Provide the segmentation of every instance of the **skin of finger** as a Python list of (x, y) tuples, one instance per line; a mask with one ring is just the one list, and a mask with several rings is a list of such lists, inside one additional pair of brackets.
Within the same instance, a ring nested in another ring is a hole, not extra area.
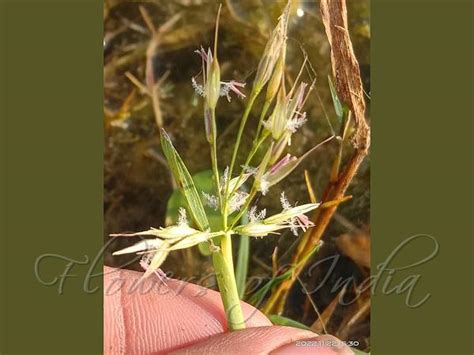
[[(166, 280), (166, 286), (155, 275), (140, 282), (139, 281), (143, 273), (132, 271), (115, 269), (104, 267), (104, 354), (123, 354), (166, 353), (184, 346), (190, 345), (226, 331), (225, 315), (219, 293), (196, 285), (173, 279)], [(266, 326), (272, 324), (263, 314), (251, 306), (242, 302), (242, 307), (247, 327)]]
[(311, 338), (299, 340), (280, 347), (271, 352), (272, 355), (281, 355), (304, 354), (333, 355), (337, 354), (344, 355), (354, 355), (354, 352), (346, 345), (334, 336), (328, 335), (322, 335)]
[[(264, 327), (249, 328), (237, 331), (216, 335), (208, 339), (187, 347), (178, 350), (172, 353), (173, 355), (184, 354), (268, 354), (289, 344), (291, 344), (299, 340), (314, 338), (315, 333), (305, 330), (290, 327), (280, 326), (266, 326)], [(295, 348), (293, 354), (298, 354), (300, 349)]]

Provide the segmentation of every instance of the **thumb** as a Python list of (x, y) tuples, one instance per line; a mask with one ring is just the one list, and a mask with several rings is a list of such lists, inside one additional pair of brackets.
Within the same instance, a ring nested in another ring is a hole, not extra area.
[(289, 354), (316, 354), (320, 355), (345, 354), (355, 354), (352, 350), (334, 337), (325, 335), (319, 336), (312, 332), (291, 327), (277, 326), (263, 326), (265, 327), (249, 328), (233, 332), (216, 335), (208, 339), (188, 347), (184, 348), (172, 353), (173, 355), (184, 354)]
[[(179, 348), (190, 345), (226, 331), (226, 323), (224, 311), (219, 293), (203, 287), (182, 281), (169, 279), (164, 286), (157, 277), (151, 277), (139, 282), (143, 273), (133, 271), (104, 267), (104, 354), (127, 354), (166, 353)], [(272, 324), (260, 311), (242, 301), (242, 307), (247, 327), (268, 326)]]

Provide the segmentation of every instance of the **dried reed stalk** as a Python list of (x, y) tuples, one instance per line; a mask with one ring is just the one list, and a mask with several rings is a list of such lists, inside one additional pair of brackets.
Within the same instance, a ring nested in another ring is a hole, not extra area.
[[(355, 122), (355, 131), (353, 141), (353, 153), (343, 170), (339, 174), (336, 180), (329, 182), (322, 197), (322, 202), (341, 200), (355, 175), (363, 159), (367, 156), (370, 144), (370, 128), (365, 118), (365, 108), (364, 95), (358, 62), (354, 53), (348, 30), (346, 0), (321, 0), (320, 5), (322, 18), (331, 49), (331, 55), (332, 71), (338, 95), (342, 102), (346, 104), (353, 114)], [(330, 207), (316, 211), (312, 219), (316, 227), (311, 229), (302, 237), (292, 261), (292, 265), (301, 265), (295, 269), (293, 277), (280, 284), (274, 291), (264, 307), (264, 313), (282, 313), (291, 288), (304, 268), (304, 263), (300, 262), (316, 245), (320, 240), (337, 208), (338, 203)]]

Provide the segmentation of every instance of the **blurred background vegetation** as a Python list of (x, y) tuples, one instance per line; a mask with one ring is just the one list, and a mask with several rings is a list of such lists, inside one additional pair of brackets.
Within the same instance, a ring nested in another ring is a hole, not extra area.
[[(104, 238), (108, 245), (104, 262), (110, 266), (120, 266), (128, 262), (127, 268), (141, 270), (133, 256), (111, 257), (112, 252), (135, 242), (140, 238), (109, 240), (109, 233), (138, 231), (167, 224), (167, 204), (174, 188), (160, 147), (158, 129), (152, 100), (146, 93), (146, 64), (148, 59), (159, 85), (157, 96), (164, 126), (192, 174), (210, 169), (209, 149), (204, 134), (201, 100), (191, 87), (191, 78), (200, 72), (200, 58), (193, 52), (202, 45), (207, 48), (212, 42), (218, 2), (209, 0), (159, 0), (144, 2), (104, 0), (104, 125), (105, 129), (104, 204), (105, 223)], [(357, 340), (361, 350), (370, 350), (370, 295), (366, 292), (349, 305), (341, 305), (338, 296), (348, 301), (354, 298), (354, 287), (370, 274), (370, 157), (366, 157), (348, 192), (354, 198), (341, 204), (323, 238), (325, 243), (309, 261), (307, 271), (301, 275), (301, 281), (308, 290), (320, 289), (310, 295), (305, 294), (299, 283), (293, 287), (283, 315), (301, 323), (320, 333), (328, 332), (344, 340)], [(288, 80), (295, 78), (303, 60), (303, 50), (307, 53), (309, 61), (317, 76), (316, 87), (306, 105), (308, 122), (295, 134), (289, 152), (300, 155), (331, 134), (331, 125), (337, 130), (337, 123), (327, 79), (331, 69), (329, 46), (320, 15), (318, 1), (293, 1), (289, 32), (287, 59)], [(267, 38), (286, 2), (265, 0), (223, 0), (218, 51), (222, 78), (250, 82)], [(273, 213), (280, 210), (279, 196), (283, 188), (290, 201), (309, 202), (309, 197), (304, 175), (306, 169), (316, 194), (321, 193), (328, 181), (332, 160), (338, 147), (328, 143), (313, 154), (283, 182), (258, 201), (260, 206)], [(370, 5), (368, 0), (352, 0), (347, 2), (350, 34), (361, 70), (369, 117), (370, 107)], [(248, 279), (259, 277), (269, 279), (272, 275), (272, 254), (277, 247), (278, 266), (288, 263), (298, 241), (290, 232), (279, 236), (251, 240)], [(177, 278), (183, 278), (213, 287), (213, 278), (202, 278), (212, 272), (211, 260), (194, 248), (172, 253), (161, 269)], [(219, 167), (229, 164), (232, 146), (245, 103), (235, 97), (230, 104), (221, 99), (217, 109)], [(150, 25), (157, 30), (169, 24), (157, 42), (150, 33)], [(253, 140), (253, 135), (246, 134), (242, 146), (242, 157)], [(259, 112), (255, 109), (248, 130), (255, 129)], [(350, 278), (354, 281), (342, 288), (340, 282)], [(330, 261), (322, 262), (329, 257), (338, 257), (334, 265)], [(154, 47), (152, 55), (146, 56), (151, 43)], [(249, 289), (244, 298), (252, 296)]]

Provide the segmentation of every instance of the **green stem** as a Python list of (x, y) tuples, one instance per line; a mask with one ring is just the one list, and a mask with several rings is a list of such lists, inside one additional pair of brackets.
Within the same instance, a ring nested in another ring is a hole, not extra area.
[[(228, 233), (220, 239), (220, 250), (213, 253), (213, 262), (217, 280), (228, 324), (229, 330), (245, 329), (245, 323), (240, 303), (240, 300), (236, 282), (233, 263), (231, 235)], [(259, 91), (253, 89), (248, 103), (241, 120), (239, 129), (234, 147), (228, 175), (223, 196), (220, 196), (221, 205), (222, 207), (221, 211), (223, 220), (223, 227), (227, 232), (228, 214), (228, 203), (229, 185), (234, 167), (244, 128), (251, 110)]]
[(240, 123), (239, 129), (234, 147), (230, 165), (228, 178), (225, 189), (224, 198), (224, 206), (223, 210), (224, 224), (224, 228), (227, 228), (227, 215), (228, 203), (227, 199), (229, 191), (229, 183), (231, 179), (236, 159), (238, 150), (239, 149), (241, 140), (245, 125), (255, 100), (259, 93), (259, 91), (253, 90), (250, 97), (248, 104), (245, 110)]
[[(258, 150), (261, 144), (265, 141), (269, 134), (263, 134), (259, 141), (254, 144), (249, 154), (245, 163), (244, 162), (244, 166), (249, 166), (249, 163), (250, 165), (252, 159)], [(231, 196), (235, 193), (240, 182), (243, 177), (245, 170), (243, 168), (235, 185), (234, 190), (230, 192), (229, 196)]]
[(219, 288), (224, 308), (229, 330), (245, 329), (245, 321), (241, 307), (233, 267), (231, 244), (231, 236), (227, 234), (221, 238), (221, 250), (213, 253), (213, 263)]
[[(260, 117), (259, 122), (254, 140), (252, 144), (252, 148), (249, 154), (245, 163), (244, 162), (244, 167), (248, 167), (253, 157), (262, 143), (263, 143), (269, 134), (265, 132), (260, 138), (261, 129), (263, 125), (263, 121), (270, 105), (271, 101), (266, 101), (262, 110)], [(236, 184), (238, 187), (243, 175), (246, 169), (242, 169), (241, 174), (240, 172), (239, 178)], [(235, 189), (229, 193), (231, 197), (234, 192), (235, 194)]]
[(221, 238), (221, 242), (220, 247), (225, 258), (228, 262), (229, 268), (232, 272), (233, 276), (234, 274), (234, 266), (233, 261), (232, 246), (232, 242), (231, 235), (227, 233)]
[(222, 203), (222, 199), (221, 192), (219, 186), (220, 182), (217, 158), (217, 148), (216, 141), (217, 133), (216, 122), (215, 109), (211, 109), (211, 139), (210, 144), (211, 156), (213, 175), (214, 176), (217, 193), (219, 197), (219, 202)]
[(253, 144), (255, 145), (260, 135), (263, 124), (263, 121), (270, 106), (271, 102), (271, 101), (266, 100), (264, 104), (257, 128), (256, 133)]
[(253, 157), (262, 143), (268, 138), (269, 134), (268, 132), (265, 132), (257, 143), (253, 147), (249, 155), (245, 164), (247, 165), (250, 164)]
[[(247, 210), (251, 203), (257, 192), (255, 184), (256, 184), (256, 181), (254, 181), (251, 190), (247, 199), (246, 202), (232, 222), (229, 229), (232, 229), (235, 225), (240, 219)], [(252, 150), (249, 155), (245, 164), (247, 166), (251, 161), (253, 157), (262, 143), (263, 143), (268, 136), (268, 134), (263, 134), (259, 141), (257, 143), (252, 149)], [(242, 172), (239, 178), (238, 182), (240, 182), (240, 180), (243, 176), (243, 169)], [(229, 194), (231, 195), (236, 191), (233, 191)], [(235, 185), (238, 186), (238, 183)]]
[[(245, 322), (241, 308), (240, 301), (235, 278), (232, 251), (232, 244), (231, 235), (227, 233), (220, 238), (220, 250), (213, 253), (213, 262), (217, 280), (225, 312), (229, 330), (245, 329)], [(215, 110), (213, 108), (210, 112), (211, 119), (210, 122), (210, 137), (209, 141), (211, 153), (212, 168), (219, 200), (222, 206), (223, 199), (219, 186), (219, 173), (217, 159), (217, 153), (216, 140), (217, 134)], [(227, 223), (227, 217), (224, 217), (224, 223)]]
[[(248, 268), (249, 261), (250, 237), (244, 235), (240, 235), (239, 239), (240, 239), (237, 259), (236, 266), (236, 271), (235, 273), (237, 288), (239, 294), (239, 298), (243, 299), (245, 292), (247, 280)], [(247, 220), (242, 222), (248, 222), (248, 217)]]

